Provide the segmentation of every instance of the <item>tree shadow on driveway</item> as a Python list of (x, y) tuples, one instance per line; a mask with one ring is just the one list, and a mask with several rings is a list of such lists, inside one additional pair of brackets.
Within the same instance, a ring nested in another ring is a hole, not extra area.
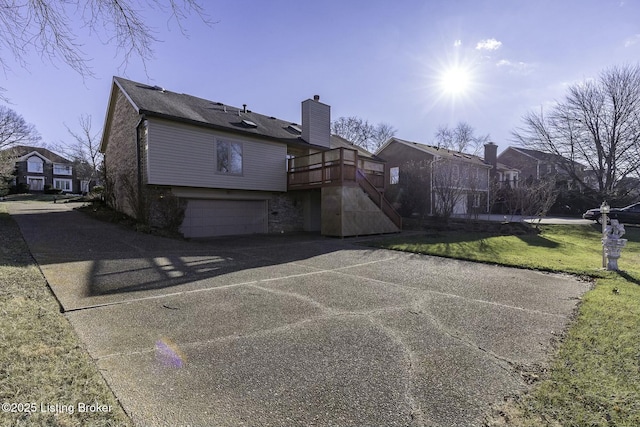
[(141, 291), (178, 292), (203, 288), (220, 287), (250, 283), (271, 278), (309, 274), (323, 270), (322, 257), (338, 251), (347, 251), (339, 256), (346, 265), (358, 263), (358, 254), (368, 250), (351, 246), (343, 240), (322, 237), (316, 234), (270, 235), (237, 236), (186, 241), (140, 233), (115, 224), (102, 222), (66, 207), (32, 204), (11, 206), (11, 214), (18, 224), (31, 252), (65, 310), (120, 301), (127, 298), (123, 294)]

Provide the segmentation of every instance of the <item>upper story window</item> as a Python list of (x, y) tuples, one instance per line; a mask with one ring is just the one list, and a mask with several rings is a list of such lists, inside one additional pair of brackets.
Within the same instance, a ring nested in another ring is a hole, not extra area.
[(68, 165), (56, 164), (54, 164), (53, 169), (53, 174), (58, 175), (72, 175), (72, 166)]
[(27, 161), (27, 168), (28, 172), (35, 173), (43, 173), (43, 167), (44, 161), (40, 158), (36, 156), (31, 156)]
[(216, 171), (219, 173), (239, 175), (243, 174), (243, 157), (242, 144), (240, 143), (221, 140), (216, 140)]
[(390, 184), (393, 185), (398, 184), (399, 182), (399, 167), (392, 167), (389, 169), (390, 173)]
[(455, 164), (451, 166), (451, 178), (453, 183), (457, 183), (457, 182), (460, 178), (460, 172), (459, 165)]

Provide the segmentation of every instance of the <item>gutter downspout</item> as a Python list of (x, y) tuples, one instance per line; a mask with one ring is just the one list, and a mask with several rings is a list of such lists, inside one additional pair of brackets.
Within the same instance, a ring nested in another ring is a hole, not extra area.
[(433, 181), (434, 175), (434, 166), (437, 161), (438, 161), (438, 157), (434, 156), (432, 161), (430, 163), (430, 196), (431, 200), (430, 207), (430, 216), (434, 216), (434, 206), (435, 202), (434, 191), (434, 185)]
[[(493, 183), (491, 179), (491, 176), (490, 169), (487, 169), (487, 185), (488, 183), (487, 192), (487, 201), (486, 203), (487, 215), (490, 215), (490, 203), (491, 191), (491, 187)], [(496, 178), (497, 176), (497, 170), (496, 172)]]
[[(142, 167), (141, 144), (141, 129), (146, 127), (147, 123), (146, 119), (144, 115), (142, 115), (140, 120), (136, 126), (136, 156), (137, 178), (137, 205), (138, 215), (144, 215), (143, 196), (143, 178)], [(138, 220), (142, 220), (146, 225), (147, 221), (147, 218), (138, 218)]]

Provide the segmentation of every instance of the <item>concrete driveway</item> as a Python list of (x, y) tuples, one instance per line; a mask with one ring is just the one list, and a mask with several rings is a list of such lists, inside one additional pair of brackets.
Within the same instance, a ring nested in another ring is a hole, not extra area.
[(360, 247), (352, 241), (308, 236), (241, 237), (188, 242), (150, 236), (94, 220), (72, 210), (73, 204), (7, 202), (32, 252), (70, 320), (117, 397), (138, 426), (480, 426), (489, 406), (525, 388), (524, 373), (547, 359), (553, 337), (565, 328), (579, 297), (590, 285), (564, 276)]

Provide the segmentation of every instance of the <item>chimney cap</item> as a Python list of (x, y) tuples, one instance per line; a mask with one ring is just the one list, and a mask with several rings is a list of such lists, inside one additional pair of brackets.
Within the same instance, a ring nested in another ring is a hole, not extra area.
[(320, 95), (317, 95), (317, 94), (313, 96), (314, 101), (319, 101), (320, 99)]

